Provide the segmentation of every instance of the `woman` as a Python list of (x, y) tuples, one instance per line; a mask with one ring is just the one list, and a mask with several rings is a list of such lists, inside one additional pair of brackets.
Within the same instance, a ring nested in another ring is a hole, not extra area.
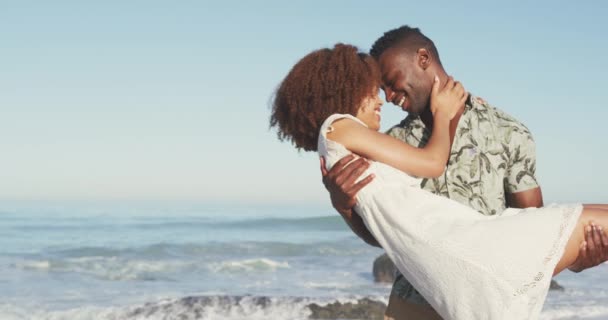
[[(436, 78), (431, 95), (431, 108), (435, 123), (430, 141), (424, 148), (418, 149), (379, 132), (381, 100), (378, 95), (379, 71), (373, 59), (351, 46), (339, 44), (332, 49), (322, 49), (309, 54), (296, 64), (278, 88), (273, 104), (271, 126), (277, 126), (279, 139), (293, 142), (297, 148), (312, 151), (317, 150), (324, 157), (329, 168), (341, 158), (351, 153), (373, 160), (368, 171), (377, 177), (358, 193), (355, 211), (361, 216), (367, 227), (406, 278), (414, 285), (444, 319), (533, 319), (538, 317), (547, 293), (551, 277), (571, 265), (579, 253), (578, 244), (584, 239), (584, 226), (593, 220), (603, 228), (608, 227), (608, 206), (555, 206), (537, 209), (508, 209), (500, 216), (484, 216), (463, 205), (420, 189), (418, 177), (435, 177), (443, 173), (449, 155), (450, 139), (448, 130), (450, 121), (463, 106), (468, 94), (461, 85), (450, 78), (443, 86)], [(500, 234), (517, 234), (516, 238), (501, 238)], [(478, 241), (489, 238), (494, 241)]]

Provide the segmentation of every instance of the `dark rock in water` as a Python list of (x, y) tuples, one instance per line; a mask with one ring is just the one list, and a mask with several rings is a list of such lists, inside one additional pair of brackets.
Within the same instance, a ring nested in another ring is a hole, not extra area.
[(558, 284), (555, 280), (551, 280), (550, 286), (549, 290), (564, 291), (564, 287)]
[[(147, 303), (140, 307), (135, 308), (128, 312), (126, 318), (153, 318), (189, 320), (192, 319), (204, 319), (206, 311), (210, 309), (218, 310), (219, 309), (228, 314), (234, 313), (246, 315), (248, 309), (247, 306), (254, 306), (254, 308), (268, 308), (272, 303), (271, 298), (263, 296), (192, 296), (183, 298), (176, 300), (170, 300), (158, 302)], [(293, 301), (298, 301), (302, 298), (294, 298)]]
[(373, 274), (375, 282), (383, 282), (390, 283), (394, 282), (395, 274), (397, 270), (393, 263), (387, 255), (388, 254), (383, 254), (375, 259), (373, 266)]
[(322, 306), (311, 301), (320, 301), (309, 298), (295, 297), (238, 296), (192, 296), (173, 300), (165, 300), (149, 303), (130, 309), (121, 319), (170, 319), (187, 320), (208, 319), (212, 318), (219, 319), (225, 316), (233, 317), (238, 314), (245, 320), (250, 314), (256, 314), (256, 318), (260, 318), (261, 313), (267, 315), (269, 319), (275, 319), (274, 313), (278, 310), (284, 310), (278, 312), (284, 312), (285, 308), (292, 308), (301, 315), (306, 315), (310, 313), (309, 318), (313, 320), (331, 319), (368, 320), (383, 319), (386, 306), (384, 303), (365, 298), (351, 303), (345, 303), (335, 302)]
[[(394, 282), (395, 274), (397, 270), (393, 263), (385, 253), (376, 258), (373, 264), (373, 274), (375, 282), (383, 282), (390, 283)], [(558, 284), (555, 280), (551, 280), (550, 286), (550, 290), (564, 291), (564, 287)]]
[(384, 303), (365, 298), (357, 301), (357, 304), (335, 302), (325, 306), (321, 306), (314, 303), (310, 304), (309, 307), (312, 312), (309, 318), (312, 319), (359, 319), (380, 320), (384, 319), (384, 314), (386, 307)]

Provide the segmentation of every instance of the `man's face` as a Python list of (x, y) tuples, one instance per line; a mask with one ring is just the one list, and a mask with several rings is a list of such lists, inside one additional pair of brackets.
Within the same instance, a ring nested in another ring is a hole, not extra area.
[(429, 105), (432, 84), (424, 70), (417, 64), (417, 55), (414, 53), (407, 53), (399, 48), (392, 48), (385, 51), (379, 58), (379, 62), (383, 85), (382, 88), (384, 90), (387, 102), (391, 102), (409, 113), (418, 114), (422, 113)]

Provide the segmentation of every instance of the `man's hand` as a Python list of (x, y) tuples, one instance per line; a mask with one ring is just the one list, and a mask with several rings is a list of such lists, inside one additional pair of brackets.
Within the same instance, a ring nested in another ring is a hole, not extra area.
[(355, 181), (369, 168), (369, 163), (366, 159), (362, 158), (352, 161), (355, 157), (351, 154), (341, 159), (334, 165), (329, 172), (325, 167), (325, 159), (320, 157), (321, 170), (325, 187), (329, 191), (332, 204), (334, 208), (338, 211), (354, 233), (368, 244), (373, 246), (380, 247), (378, 242), (366, 227), (361, 217), (357, 214), (353, 215), (353, 208), (356, 203), (356, 196), (357, 192), (370, 183), (374, 177), (372, 173), (358, 182)]
[(578, 258), (570, 268), (568, 269), (574, 272), (580, 272), (584, 270), (598, 265), (608, 260), (608, 237), (602, 228), (592, 222), (585, 228), (585, 241), (581, 244)]
[(345, 218), (350, 220), (352, 215), (352, 209), (356, 203), (356, 193), (372, 181), (374, 177), (372, 173), (357, 183), (356, 181), (365, 171), (369, 166), (369, 162), (364, 158), (359, 158), (353, 161), (351, 161), (355, 158), (352, 154), (340, 159), (328, 172), (325, 166), (325, 160), (322, 156), (320, 159), (322, 176), (323, 176), (323, 183), (330, 194), (331, 201), (334, 208)]

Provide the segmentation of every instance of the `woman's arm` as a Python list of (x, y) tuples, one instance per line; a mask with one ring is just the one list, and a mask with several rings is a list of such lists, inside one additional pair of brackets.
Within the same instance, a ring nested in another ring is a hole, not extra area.
[(333, 124), (334, 131), (328, 134), (328, 138), (342, 144), (351, 151), (364, 157), (390, 165), (413, 176), (422, 177), (439, 177), (443, 172), (449, 157), (450, 147), (450, 140), (449, 127), (450, 121), (464, 105), (467, 95), (462, 85), (450, 79), (443, 88), (439, 90), (439, 81), (436, 77), (431, 94), (431, 106), (434, 122), (432, 134), (428, 144), (423, 148), (416, 148), (392, 137), (367, 128), (350, 119), (340, 119)]

